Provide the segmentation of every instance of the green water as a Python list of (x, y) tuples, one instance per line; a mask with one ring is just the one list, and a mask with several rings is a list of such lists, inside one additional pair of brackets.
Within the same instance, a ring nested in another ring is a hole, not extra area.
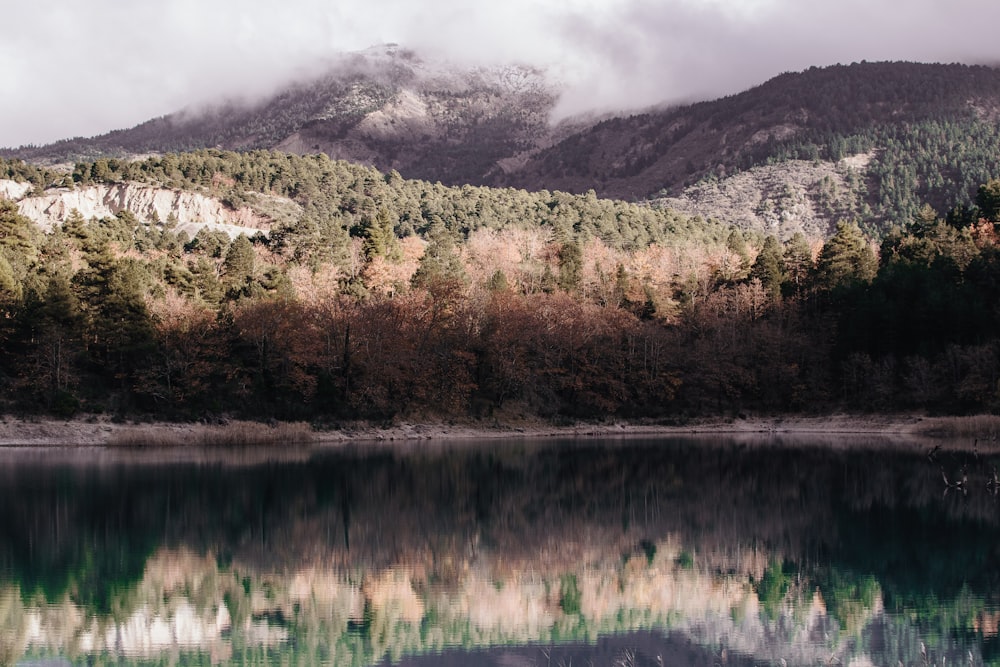
[[(853, 664), (895, 665), (1000, 664), (1000, 505), (988, 481), (1000, 457), (974, 456), (950, 442), (930, 461), (924, 444), (840, 439), (772, 441), (695, 438), (427, 443), (246, 451), (7, 449), (0, 456), (0, 664), (464, 665)], [(962, 488), (947, 488), (940, 471), (957, 480), (964, 465), (969, 479)]]

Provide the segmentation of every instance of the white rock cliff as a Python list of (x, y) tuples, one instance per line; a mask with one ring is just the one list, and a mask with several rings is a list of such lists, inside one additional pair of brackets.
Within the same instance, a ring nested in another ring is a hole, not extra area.
[[(132, 183), (110, 184), (69, 189), (49, 190), (45, 195), (22, 198), (18, 203), (19, 212), (47, 230), (63, 223), (75, 209), (86, 219), (112, 217), (123, 211), (129, 211), (143, 223), (164, 222), (172, 215), (178, 222), (178, 231), (185, 231), (192, 237), (203, 227), (218, 229), (234, 237), (242, 233), (251, 235), (259, 231), (267, 232), (270, 220), (247, 207), (233, 210), (217, 199), (196, 193)], [(5, 196), (1, 189), (0, 196)]]

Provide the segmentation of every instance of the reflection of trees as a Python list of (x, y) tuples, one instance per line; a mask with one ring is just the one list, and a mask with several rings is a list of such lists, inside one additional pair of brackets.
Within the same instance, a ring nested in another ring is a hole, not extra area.
[[(879, 592), (890, 612), (907, 609), (923, 632), (935, 627), (942, 638), (987, 626), (997, 587), (997, 507), (970, 467), (970, 494), (942, 496), (941, 471), (918, 450), (778, 446), (707, 439), (554, 443), (368, 449), (346, 448), (318, 453), (311, 459), (233, 469), (220, 464), (64, 466), (10, 462), (0, 486), (0, 565), (28, 596), (38, 590), (54, 601), (64, 592), (90, 613), (115, 614), (142, 577), (147, 559), (159, 547), (184, 547), (215, 558), (230, 582), (206, 598), (223, 599), (236, 624), (265, 619), (239, 581), (312, 567), (340, 573), (369, 599), (376, 599), (375, 583), (395, 566), (406, 567), (406, 587), (421, 596), (419, 616), (437, 615), (430, 591), (461, 591), (474, 575), (504, 585), (534, 571), (554, 588), (547, 603), (567, 618), (580, 608), (585, 614), (604, 584), (579, 569), (585, 563), (660, 563), (664, 542), (679, 544), (670, 566), (708, 574), (749, 576), (770, 618), (779, 617), (789, 597), (808, 597), (818, 585), (830, 614), (850, 634), (867, 623)], [(338, 616), (337, 626), (353, 623), (355, 642), (363, 629), (385, 634), (411, 616), (370, 616), (370, 624), (350, 619), (351, 609)], [(281, 622), (306, 623), (301, 604), (282, 607)], [(324, 627), (321, 613), (310, 627)]]
[(112, 601), (142, 575), (146, 560), (161, 540), (157, 530), (163, 522), (150, 523), (164, 499), (142, 492), (152, 471), (137, 471), (136, 476), (129, 473), (127, 482), (119, 484), (126, 476), (122, 470), (83, 470), (42, 466), (10, 470), (2, 483), (4, 515), (0, 523), (0, 570), (11, 575), (27, 595), (39, 593), (52, 602), (69, 592), (77, 602), (103, 613), (112, 613)]
[[(57, 467), (28, 463), (8, 466), (0, 497), (7, 510), (0, 522), (0, 557), (29, 587), (60, 592), (59, 582), (41, 582), (51, 572), (102, 560), (131, 565), (120, 572), (140, 574), (145, 557), (157, 546), (185, 546), (267, 570), (304, 562), (334, 563), (349, 569), (380, 570), (399, 563), (422, 565), (432, 579), (453, 579), (465, 564), (497, 554), (509, 565), (544, 559), (553, 569), (599, 543), (604, 555), (621, 555), (676, 534), (702, 563), (727, 570), (750, 565), (754, 548), (797, 563), (832, 559), (836, 565), (883, 576), (915, 577), (900, 586), (938, 585), (937, 593), (955, 593), (965, 580), (974, 586), (992, 584), (996, 552), (990, 544), (997, 531), (996, 503), (970, 474), (971, 493), (943, 498), (939, 469), (915, 450), (890, 450), (770, 447), (715, 441), (635, 441), (613, 447), (590, 441), (539, 446), (509, 442), (488, 446), (406, 450), (383, 448), (361, 454), (350, 448), (318, 454), (311, 459), (243, 468), (181, 463), (152, 466)], [(752, 572), (759, 580), (767, 563), (757, 558)]]

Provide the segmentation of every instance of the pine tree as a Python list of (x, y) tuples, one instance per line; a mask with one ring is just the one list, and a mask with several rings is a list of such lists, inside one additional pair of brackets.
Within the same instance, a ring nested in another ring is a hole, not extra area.
[(786, 244), (783, 255), (783, 262), (786, 276), (785, 283), (786, 293), (798, 295), (804, 290), (809, 277), (813, 270), (813, 263), (812, 252), (808, 242), (802, 232), (796, 232)]
[(455, 242), (441, 220), (437, 218), (430, 226), (427, 231), (428, 244), (420, 260), (419, 265), (411, 280), (411, 284), (415, 287), (430, 289), (437, 284), (445, 282), (464, 284), (467, 279), (461, 260), (455, 249)]
[(15, 270), (20, 269), (24, 271), (38, 259), (38, 249), (41, 234), (34, 222), (19, 213), (17, 206), (12, 202), (0, 198), (0, 251), (7, 259)]
[(994, 222), (1000, 222), (1000, 179), (992, 179), (979, 186), (976, 197), (976, 204), (979, 209), (980, 216), (985, 219)]
[(869, 245), (868, 241), (856, 223), (849, 223), (842, 221), (837, 223), (836, 233), (824, 245), (817, 259), (816, 274), (816, 284), (821, 289), (828, 290), (858, 282), (869, 283), (875, 277), (878, 267), (876, 258)]
[(0, 253), (0, 309), (11, 309), (15, 303), (21, 299), (22, 293), (22, 288), (20, 282), (15, 275), (13, 269), (10, 264), (4, 256)]
[(252, 244), (245, 234), (241, 234), (234, 239), (226, 252), (222, 267), (226, 282), (230, 287), (238, 289), (244, 286), (253, 279), (255, 272), (255, 252)]
[(768, 235), (750, 271), (750, 277), (759, 279), (764, 289), (771, 295), (772, 299), (778, 299), (781, 295), (782, 286), (786, 279), (783, 254), (781, 246), (777, 238), (772, 235)]
[[(363, 248), (367, 259), (371, 260), (375, 257), (384, 257), (395, 260), (399, 251), (392, 219), (386, 209), (380, 208), (374, 217), (367, 215), (362, 217), (361, 226), (361, 234), (364, 241)], [(432, 219), (432, 225), (436, 222)]]

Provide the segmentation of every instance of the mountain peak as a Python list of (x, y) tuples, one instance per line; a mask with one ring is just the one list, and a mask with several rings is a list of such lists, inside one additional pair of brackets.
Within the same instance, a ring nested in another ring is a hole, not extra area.
[[(792, 159), (828, 161), (831, 170), (850, 155), (875, 153), (871, 166), (858, 170), (856, 187), (869, 189), (846, 204), (823, 205), (833, 211), (861, 213), (885, 200), (903, 201), (897, 192), (881, 192), (884, 151), (923, 123), (939, 123), (932, 133), (954, 133), (956, 138), (938, 150), (959, 150), (969, 132), (989, 133), (1000, 113), (1000, 70), (991, 67), (893, 62), (861, 62), (784, 73), (746, 91), (716, 100), (627, 114), (552, 122), (560, 92), (544, 71), (528, 66), (462, 67), (392, 44), (384, 44), (342, 55), (255, 104), (230, 102), (208, 110), (191, 110), (90, 139), (0, 153), (36, 161), (60, 161), (217, 147), (234, 150), (275, 149), (302, 154), (320, 153), (420, 179), (456, 185), (468, 183), (582, 193), (592, 189), (602, 196), (632, 200), (663, 196), (678, 198), (690, 187), (708, 180), (720, 180), (755, 167)], [(978, 156), (976, 170), (937, 174), (928, 162), (926, 176), (913, 179), (911, 201), (874, 215), (884, 221), (904, 221), (916, 203), (944, 207), (956, 197), (970, 199), (969, 189), (1000, 172)], [(832, 170), (823, 183), (847, 177)], [(804, 191), (819, 193), (820, 185), (809, 185)], [(768, 175), (759, 192), (769, 192)], [(830, 221), (816, 220), (817, 229)]]

